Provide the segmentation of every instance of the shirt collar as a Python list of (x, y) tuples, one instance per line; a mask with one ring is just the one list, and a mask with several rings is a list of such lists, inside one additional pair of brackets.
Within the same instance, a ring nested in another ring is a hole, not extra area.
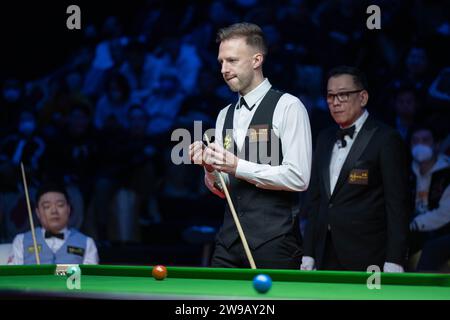
[[(68, 239), (67, 238), (69, 231), (67, 227), (66, 227), (62, 229), (57, 233), (63, 233), (64, 235), (64, 239)], [(46, 229), (44, 228), (42, 228), (42, 234), (45, 235)]]
[[(247, 94), (243, 96), (249, 108), (251, 108), (264, 97), (266, 93), (270, 90), (271, 86), (270, 82), (266, 77), (263, 82), (261, 82), (258, 86), (248, 93)], [(239, 96), (238, 103), (241, 96), (240, 94)]]
[(369, 115), (368, 111), (365, 109), (364, 111), (359, 117), (350, 127), (354, 125), (355, 125), (355, 133), (354, 137), (360, 131), (362, 127)]

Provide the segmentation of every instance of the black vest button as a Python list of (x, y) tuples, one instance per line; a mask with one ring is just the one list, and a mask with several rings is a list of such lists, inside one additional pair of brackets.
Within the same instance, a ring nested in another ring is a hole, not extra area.
[(333, 203), (330, 203), (328, 206), (328, 208), (332, 208), (333, 207)]

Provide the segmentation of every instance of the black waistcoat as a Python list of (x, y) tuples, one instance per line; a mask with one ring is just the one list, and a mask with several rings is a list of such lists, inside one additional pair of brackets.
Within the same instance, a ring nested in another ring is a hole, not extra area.
[[(250, 248), (255, 249), (264, 243), (278, 236), (292, 232), (293, 228), (293, 210), (295, 193), (286, 191), (265, 190), (229, 174), (230, 181), (229, 190), (232, 201)], [(225, 119), (223, 131), (223, 145), (241, 159), (258, 163), (267, 163), (267, 159), (277, 159), (269, 165), (279, 165), (282, 161), (282, 147), (280, 139), (273, 133), (272, 126), (274, 111), (278, 101), (284, 93), (270, 89), (259, 105), (249, 125), (249, 130), (256, 128), (253, 134), (247, 134), (241, 150), (237, 149), (232, 133), (235, 107), (230, 106)], [(221, 229), (218, 234), (218, 239), (228, 248), (239, 236), (228, 204), (225, 210), (224, 221)], [(256, 149), (268, 158), (255, 154)], [(272, 139), (278, 147), (273, 149)]]

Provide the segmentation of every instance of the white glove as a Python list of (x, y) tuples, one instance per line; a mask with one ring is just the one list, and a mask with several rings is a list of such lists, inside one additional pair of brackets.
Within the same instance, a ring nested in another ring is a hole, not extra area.
[(302, 262), (300, 268), (300, 270), (311, 271), (311, 270), (315, 270), (314, 266), (315, 264), (315, 259), (309, 256), (303, 256), (302, 258)]
[(402, 266), (394, 263), (386, 262), (385, 261), (383, 268), (383, 272), (394, 273), (400, 273), (404, 272), (404, 270)]

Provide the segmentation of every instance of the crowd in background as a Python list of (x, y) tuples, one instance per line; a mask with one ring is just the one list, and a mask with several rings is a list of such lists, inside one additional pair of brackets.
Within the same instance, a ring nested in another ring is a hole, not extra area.
[[(223, 203), (209, 194), (203, 183), (203, 171), (195, 166), (173, 164), (169, 158), (175, 142), (171, 140), (171, 132), (178, 127), (193, 131), (193, 120), (202, 121), (203, 130), (214, 127), (216, 117), (221, 108), (238, 99), (222, 80), (217, 59), (216, 31), (220, 28), (235, 22), (248, 21), (260, 25), (267, 36), (269, 51), (263, 70), (274, 86), (299, 97), (308, 110), (314, 142), (320, 130), (333, 124), (325, 99), (324, 79), (329, 68), (344, 64), (358, 66), (366, 73), (369, 81), (369, 112), (398, 130), (407, 143), (411, 144), (411, 131), (418, 125), (432, 126), (441, 157), (450, 157), (450, 66), (448, 61), (450, 33), (450, 4), (439, 1), (319, 1), (297, 0), (274, 1), (258, 0), (217, 0), (211, 1), (181, 2), (175, 9), (163, 1), (146, 1), (134, 14), (131, 25), (125, 25), (118, 16), (111, 15), (103, 21), (82, 26), (83, 44), (56, 70), (50, 70), (37, 79), (2, 78), (0, 105), (0, 242), (10, 242), (15, 234), (29, 229), (26, 205), (20, 171), (20, 162), (24, 162), (31, 196), (42, 181), (61, 180), (67, 185), (73, 208), (70, 225), (81, 230), (98, 241), (143, 242), (148, 240), (141, 231), (147, 226), (178, 230), (172, 226), (182, 221), (183, 228), (194, 224), (218, 226), (222, 219)], [(381, 30), (369, 30), (366, 26), (366, 7), (377, 3), (381, 8)]]

